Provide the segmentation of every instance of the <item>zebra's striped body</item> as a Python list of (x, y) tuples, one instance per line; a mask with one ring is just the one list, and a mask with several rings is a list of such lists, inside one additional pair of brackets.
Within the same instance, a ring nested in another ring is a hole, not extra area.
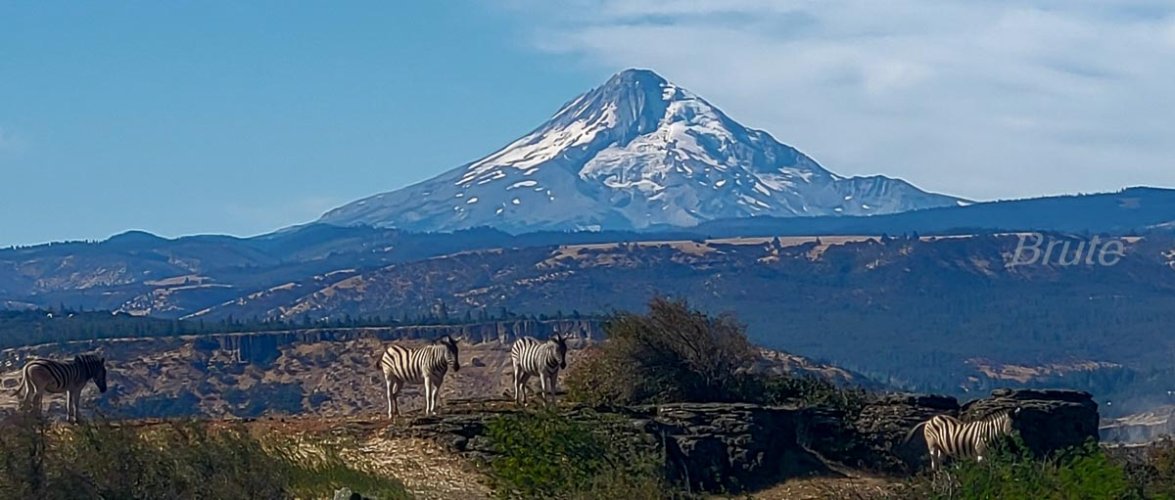
[(513, 378), (516, 402), (521, 405), (526, 403), (527, 382), (532, 375), (540, 378), (541, 394), (544, 401), (548, 401), (548, 392), (553, 400), (556, 389), (556, 384), (559, 370), (566, 368), (566, 338), (557, 333), (544, 342), (531, 337), (523, 337), (516, 340), (513, 344), (511, 350), (511, 359), (513, 367)]
[(107, 392), (105, 359), (94, 355), (80, 355), (68, 362), (45, 359), (34, 359), (27, 362), (22, 369), (22, 379), (18, 391), (23, 404), (40, 412), (42, 408), (42, 399), (45, 393), (67, 393), (67, 420), (75, 422), (78, 418), (78, 408), (80, 401), (80, 393), (88, 381), (93, 380), (101, 393)]
[(458, 348), (455, 340), (447, 336), (424, 347), (413, 349), (397, 345), (392, 345), (386, 348), (381, 356), (380, 365), (385, 377), (388, 408), (388, 419), (399, 414), (397, 397), (400, 390), (406, 384), (423, 384), (425, 390), (426, 414), (435, 413), (440, 389), (446, 373), (450, 368), (455, 372), (459, 371)]
[(912, 429), (911, 435), (922, 425), (932, 468), (936, 470), (942, 467), (946, 458), (958, 459), (965, 458), (974, 458), (981, 462), (993, 444), (1000, 438), (1011, 435), (1013, 431), (1012, 417), (1020, 412), (1018, 410), (1000, 412), (978, 421), (965, 422), (950, 416), (938, 415)]

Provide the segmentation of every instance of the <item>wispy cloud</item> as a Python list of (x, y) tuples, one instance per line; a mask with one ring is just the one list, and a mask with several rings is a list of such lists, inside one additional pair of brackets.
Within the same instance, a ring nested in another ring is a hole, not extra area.
[(0, 127), (0, 152), (16, 150), (19, 146), (18, 139), (11, 133), (3, 127)]
[(306, 196), (284, 200), (276, 200), (272, 203), (228, 203), (222, 206), (225, 216), (231, 219), (235, 234), (257, 234), (273, 230), (275, 228), (288, 226), (292, 221), (298, 223), (315, 221), (329, 209), (342, 205), (347, 199), (323, 196)]
[(555, 8), (538, 1), (513, 0), (502, 5), (530, 19), (534, 31), (527, 34), (539, 50), (566, 55), (596, 68), (648, 67), (710, 99), (740, 121), (763, 129), (813, 155), (831, 169), (846, 174), (883, 173), (905, 177), (925, 187), (980, 199), (1109, 189), (1132, 184), (1175, 185), (1175, 119), (1175, 63), (1175, 5), (1165, 1), (1038, 0), (1033, 2), (938, 0), (896, 0), (891, 2), (724, 0), (582, 0)]

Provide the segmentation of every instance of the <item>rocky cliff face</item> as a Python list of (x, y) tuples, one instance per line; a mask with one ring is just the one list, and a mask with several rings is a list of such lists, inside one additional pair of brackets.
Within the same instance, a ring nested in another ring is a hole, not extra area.
[[(1016, 425), (1029, 448), (1042, 455), (1097, 439), (1096, 426), (1091, 430), (1087, 424), (1098, 419), (1097, 409), (1087, 394), (1070, 391), (996, 391), (991, 396), (960, 407), (954, 398), (923, 395), (894, 395), (877, 398), (854, 415), (829, 407), (772, 407), (743, 404), (694, 403), (592, 409), (580, 406), (562, 409), (566, 418), (597, 423), (603, 414), (628, 425), (614, 425), (603, 431), (615, 438), (634, 441), (661, 452), (671, 477), (697, 491), (736, 492), (797, 477), (813, 475), (836, 475), (842, 466), (885, 472), (905, 472), (920, 467), (926, 455), (925, 441), (904, 439), (914, 425), (940, 413), (967, 419), (1018, 404), (1029, 417)], [(389, 432), (433, 439), (469, 458), (481, 460), (492, 458), (494, 452), (484, 437), (487, 422), (519, 410), (506, 402), (467, 401), (453, 405), (446, 415), (411, 419), (405, 426)]]
[(966, 420), (978, 419), (997, 412), (1019, 408), (1020, 412), (1013, 421), (1025, 444), (1036, 454), (1042, 456), (1052, 451), (1083, 444), (1088, 440), (1099, 441), (1099, 422), (1097, 405), (1088, 392), (1053, 390), (1013, 390), (1000, 389), (992, 392), (992, 397), (970, 402), (961, 408), (960, 417)]

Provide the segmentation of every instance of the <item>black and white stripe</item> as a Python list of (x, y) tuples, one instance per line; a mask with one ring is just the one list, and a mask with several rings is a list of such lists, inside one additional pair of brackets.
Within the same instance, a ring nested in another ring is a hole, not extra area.
[(1000, 412), (977, 421), (965, 422), (950, 416), (938, 415), (920, 424), (910, 431), (909, 437), (922, 426), (933, 470), (941, 468), (947, 458), (957, 459), (972, 458), (982, 461), (993, 444), (999, 439), (1013, 433), (1013, 416), (1019, 414), (1018, 409)]
[(385, 377), (388, 406), (388, 418), (400, 414), (397, 400), (400, 389), (407, 384), (423, 384), (425, 390), (426, 414), (435, 413), (440, 389), (447, 371), (451, 368), (455, 372), (459, 371), (458, 348), (456, 341), (448, 335), (426, 346), (414, 349), (398, 345), (392, 345), (386, 348), (381, 356), (380, 365)]
[(527, 382), (531, 376), (538, 376), (540, 380), (541, 394), (544, 401), (548, 400), (548, 392), (553, 400), (556, 390), (556, 384), (559, 370), (566, 368), (566, 337), (556, 333), (544, 342), (531, 337), (523, 337), (516, 340), (513, 344), (511, 350), (511, 359), (513, 367), (513, 378), (516, 402), (525, 405), (526, 399)]
[(18, 390), (23, 404), (39, 412), (42, 408), (42, 399), (45, 393), (67, 393), (67, 420), (76, 421), (78, 417), (78, 408), (80, 401), (80, 393), (88, 381), (93, 380), (101, 393), (105, 393), (107, 389), (105, 359), (95, 355), (78, 355), (71, 361), (66, 362), (47, 359), (32, 359), (25, 364), (22, 370), (22, 380)]

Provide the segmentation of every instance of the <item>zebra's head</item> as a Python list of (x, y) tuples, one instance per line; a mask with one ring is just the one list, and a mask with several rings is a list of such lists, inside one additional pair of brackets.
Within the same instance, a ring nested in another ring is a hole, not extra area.
[(89, 378), (93, 379), (101, 394), (107, 392), (107, 371), (105, 365), (105, 359), (95, 355), (88, 354), (75, 356), (75, 363), (79, 364), (85, 367), (86, 373)]
[(1019, 415), (1021, 411), (1021, 407), (1016, 407), (995, 414), (987, 418), (995, 420), (1001, 433), (1006, 434), (1011, 434), (1014, 430), (1014, 421)]
[(459, 358), (458, 356), (459, 352), (457, 344), (457, 341), (447, 334), (446, 336), (438, 339), (438, 343), (446, 347), (446, 351), (445, 355), (447, 364), (451, 367), (454, 372), (459, 371), (460, 367)]
[(559, 369), (566, 369), (566, 355), (567, 349), (566, 342), (566, 338), (558, 332), (555, 332), (549, 339), (550, 342), (554, 343), (559, 363)]

